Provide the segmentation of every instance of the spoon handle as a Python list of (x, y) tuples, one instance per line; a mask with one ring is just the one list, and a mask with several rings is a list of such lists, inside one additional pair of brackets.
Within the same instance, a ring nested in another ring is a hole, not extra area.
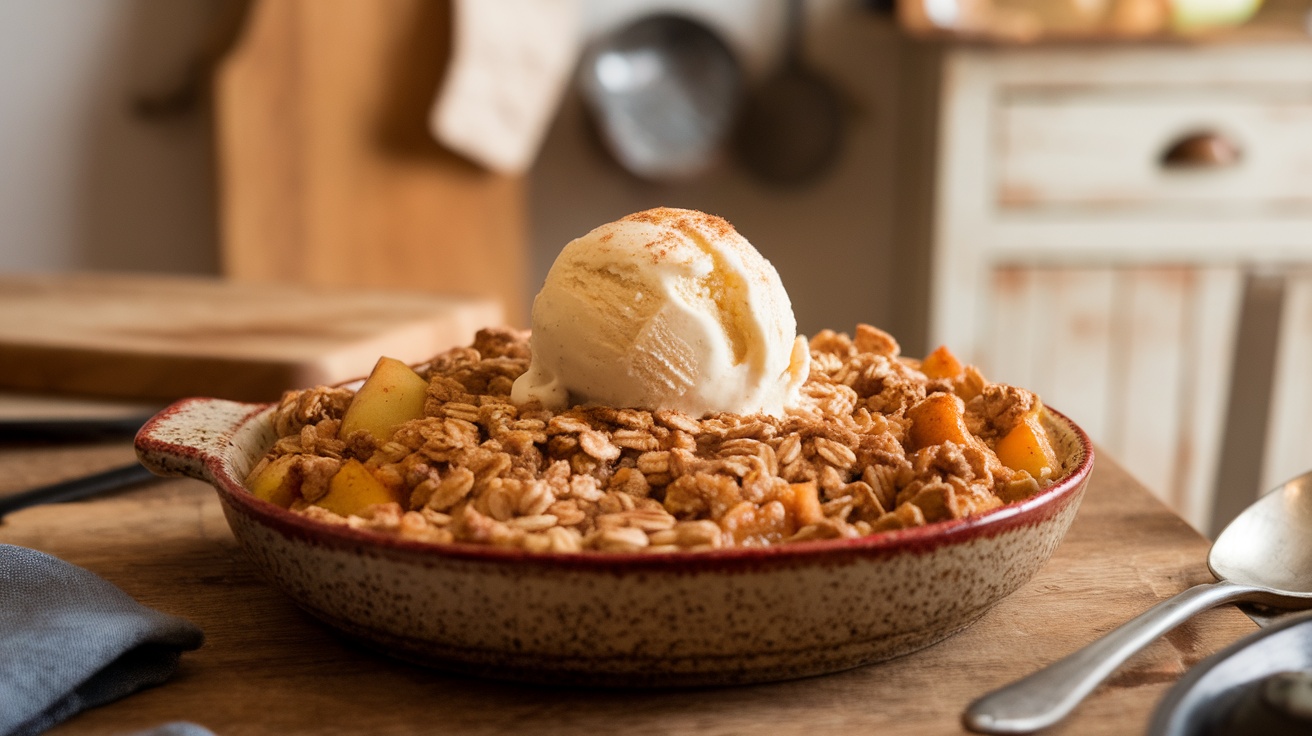
[(982, 733), (1005, 734), (1031, 733), (1054, 724), (1071, 712), (1086, 696), (1133, 654), (1196, 614), (1212, 607), (1243, 598), (1257, 591), (1252, 587), (1223, 581), (1194, 586), (1156, 605), (1081, 649), (1026, 677), (983, 696), (970, 705), (963, 716), (963, 723), (968, 729)]

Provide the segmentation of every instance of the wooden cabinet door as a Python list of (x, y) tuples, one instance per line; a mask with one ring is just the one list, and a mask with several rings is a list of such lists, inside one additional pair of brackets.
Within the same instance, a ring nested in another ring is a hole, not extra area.
[(1178, 266), (1084, 267), (1004, 266), (992, 270), (987, 297), (988, 341), (980, 365), (990, 379), (1034, 388), (1049, 405), (1070, 416), (1137, 477), (1199, 529), (1208, 530), (1228, 398), (1233, 350), (1244, 277), (1238, 268)]
[(1266, 436), (1266, 450), (1261, 489), (1266, 490), (1312, 468), (1312, 270), (1304, 268), (1288, 274), (1285, 280), (1271, 402), (1271, 409)]

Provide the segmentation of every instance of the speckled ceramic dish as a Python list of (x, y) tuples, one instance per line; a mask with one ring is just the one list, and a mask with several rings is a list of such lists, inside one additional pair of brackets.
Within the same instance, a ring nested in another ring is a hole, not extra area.
[(1035, 497), (976, 517), (855, 539), (808, 542), (779, 547), (662, 554), (604, 553), (544, 554), (463, 544), (439, 545), (409, 541), (316, 522), (253, 497), (241, 481), (275, 440), (269, 406), (190, 398), (167, 408), (144, 426), (136, 442), (141, 462), (159, 474), (197, 477), (215, 486), (236, 539), (270, 580), (312, 615), (388, 654), (445, 669), (507, 679), (614, 686), (691, 686), (768, 681), (827, 673), (901, 656), (952, 636), (1027, 581), (1054, 551), (1074, 518), (1092, 467), (1093, 451), (1087, 436), (1065, 417), (1051, 412), (1049, 427), (1069, 472), (1056, 484)]

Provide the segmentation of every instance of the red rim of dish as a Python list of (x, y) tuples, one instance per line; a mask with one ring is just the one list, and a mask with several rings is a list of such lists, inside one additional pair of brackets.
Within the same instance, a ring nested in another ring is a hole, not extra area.
[[(595, 552), (555, 553), (468, 543), (436, 543), (405, 539), (395, 536), (316, 521), (253, 496), (226, 468), (226, 457), (153, 438), (152, 429), (159, 422), (186, 404), (213, 400), (191, 398), (165, 409), (142, 428), (137, 440), (138, 448), (161, 456), (201, 460), (214, 478), (213, 484), (226, 507), (249, 517), (281, 534), (318, 545), (356, 548), (362, 545), (380, 552), (404, 554), (412, 562), (417, 554), (432, 557), (434, 563), (444, 560), (527, 563), (544, 566), (613, 570), (621, 568), (667, 569), (820, 562), (841, 562), (855, 557), (867, 558), (908, 553), (919, 554), (979, 537), (992, 537), (1011, 530), (1049, 520), (1079, 498), (1093, 467), (1094, 449), (1091, 440), (1080, 427), (1063, 414), (1051, 408), (1046, 409), (1075, 433), (1082, 453), (1080, 463), (1064, 477), (1032, 497), (974, 516), (853, 538), (808, 541), (768, 547), (747, 547), (661, 553)], [(230, 428), (229, 437), (252, 421), (257, 421), (272, 405), (252, 405), (252, 411)], [(237, 446), (230, 442), (226, 446), (234, 453)]]

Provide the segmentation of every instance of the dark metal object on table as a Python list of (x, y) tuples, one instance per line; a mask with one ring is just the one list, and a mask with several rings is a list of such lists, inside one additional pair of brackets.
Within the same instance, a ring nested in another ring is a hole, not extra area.
[[(128, 416), (89, 419), (83, 418), (53, 419), (25, 419), (0, 421), (0, 443), (10, 444), (27, 443), (71, 443), (131, 439), (151, 415)], [(78, 500), (139, 484), (157, 477), (138, 462), (97, 473), (0, 497), (0, 520), (10, 512), (36, 505)]]
[(128, 465), (58, 483), (40, 487), (0, 498), (0, 521), (8, 513), (40, 504), (55, 503), (78, 500), (129, 487), (158, 477), (138, 463)]
[(47, 442), (93, 442), (120, 439), (131, 439), (152, 414), (91, 419), (81, 418), (31, 419), (0, 420), (0, 443)]
[(1237, 517), (1217, 537), (1208, 556), (1208, 565), (1218, 582), (1196, 585), (1162, 602), (1072, 654), (1020, 680), (977, 699), (967, 708), (962, 721), (970, 730), (985, 733), (1031, 733), (1053, 725), (1070, 713), (1077, 705), (1130, 656), (1197, 613), (1225, 603), (1249, 602), (1286, 610), (1312, 609), (1312, 541), (1305, 531), (1312, 526), (1312, 471), (1290, 480), (1258, 500)]
[[(1218, 736), (1224, 734), (1262, 734), (1266, 736), (1312, 732), (1312, 712), (1306, 711), (1308, 678), (1312, 670), (1312, 614), (1303, 613), (1291, 616), (1226, 648), (1195, 665), (1164, 697), (1154, 713), (1147, 732), (1152, 736)], [(1302, 704), (1292, 702), (1291, 694), (1301, 694)]]

